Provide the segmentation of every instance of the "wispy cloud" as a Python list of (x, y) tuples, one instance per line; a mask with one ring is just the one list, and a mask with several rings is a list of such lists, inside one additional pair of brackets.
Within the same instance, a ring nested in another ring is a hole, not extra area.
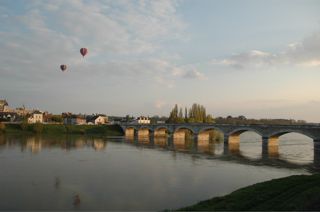
[[(161, 79), (166, 79), (173, 84), (175, 80), (189, 76), (188, 71), (181, 68), (181, 72), (187, 74), (174, 75), (177, 66), (172, 58), (164, 58), (160, 55), (170, 55), (163, 47), (162, 42), (173, 39), (180, 40), (185, 24), (176, 13), (176, 9), (179, 5), (177, 1), (166, 0), (156, 1), (89, 1), (75, 0), (63, 1), (59, 0), (51, 1), (35, 1), (31, 0), (22, 5), (22, 13), (16, 14), (8, 8), (1, 7), (4, 16), (1, 20), (2, 26), (13, 26), (7, 31), (5, 27), (0, 30), (0, 62), (2, 66), (2, 76), (19, 83), (31, 82), (40, 80), (49, 83), (48, 79), (57, 79), (55, 74), (59, 69), (60, 64), (68, 64), (68, 70), (76, 70), (80, 74), (74, 77), (79, 80), (83, 77), (91, 77), (92, 73), (85, 72), (89, 67), (97, 76), (118, 76), (120, 80), (124, 77), (144, 77), (155, 80), (157, 82)], [(89, 52), (85, 65), (79, 54), (79, 48), (88, 46)], [(196, 72), (193, 77), (195, 80), (200, 73)]]
[(282, 51), (277, 53), (273, 53), (259, 50), (252, 50), (250, 51), (232, 55), (228, 57), (221, 59), (213, 59), (210, 64), (216, 65), (235, 68), (236, 69), (253, 68), (257, 69), (264, 68), (276, 67), (282, 65), (289, 65), (309, 67), (320, 67), (320, 32), (317, 32), (301, 41), (301, 42), (289, 44), (286, 49)]

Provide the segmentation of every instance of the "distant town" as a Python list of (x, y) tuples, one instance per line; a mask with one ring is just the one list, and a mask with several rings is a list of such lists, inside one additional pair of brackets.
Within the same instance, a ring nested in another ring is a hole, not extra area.
[[(11, 107), (6, 100), (2, 99), (0, 102), (0, 122), (15, 123), (20, 123), (25, 121), (30, 124), (36, 123), (53, 124), (83, 125), (97, 125), (110, 124), (108, 125), (119, 124), (125, 122), (144, 124), (150, 124), (152, 120), (148, 117), (142, 116), (135, 118), (131, 116), (127, 115), (123, 117), (117, 116), (108, 116), (105, 114), (97, 114), (99, 113), (89, 115), (85, 114), (75, 114), (71, 112), (64, 112), (61, 114), (53, 114), (47, 111), (43, 111), (38, 109), (29, 109), (24, 106), (15, 108)], [(153, 117), (152, 121), (155, 123), (164, 123), (167, 118), (165, 117)]]
[(214, 118), (211, 114), (206, 114), (206, 110), (204, 106), (194, 103), (190, 109), (184, 108), (185, 113), (183, 114), (183, 109), (175, 105), (168, 117), (155, 115), (153, 116), (144, 116), (134, 117), (129, 115), (121, 116), (115, 116), (97, 113), (91, 114), (75, 114), (71, 112), (64, 112), (60, 114), (53, 114), (47, 111), (43, 111), (38, 109), (30, 109), (25, 107), (25, 106), (14, 108), (9, 105), (8, 101), (4, 99), (0, 99), (0, 122), (9, 123), (20, 123), (25, 122), (29, 124), (37, 123), (50, 124), (80, 125), (112, 125), (124, 123), (151, 124), (176, 123), (206, 123), (229, 124), (281, 124), (285, 125), (298, 124), (307, 124), (307, 122), (303, 120), (287, 119), (249, 119), (242, 115), (236, 116), (218, 117)]

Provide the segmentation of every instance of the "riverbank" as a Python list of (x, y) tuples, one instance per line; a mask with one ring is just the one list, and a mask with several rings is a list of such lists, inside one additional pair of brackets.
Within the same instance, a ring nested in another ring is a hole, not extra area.
[(221, 197), (217, 197), (204, 201), (203, 201), (191, 206), (179, 209), (179, 211), (313, 211), (320, 211), (320, 174), (316, 174), (311, 176), (303, 175), (292, 176), (260, 183), (237, 190), (228, 195)]
[(118, 125), (74, 125), (52, 124), (23, 124), (25, 125), (19, 124), (5, 124), (5, 128), (3, 131), (6, 133), (10, 133), (39, 134), (51, 134), (53, 135), (58, 134), (62, 134), (85, 135), (95, 135), (116, 136), (122, 136), (123, 132), (120, 126)]

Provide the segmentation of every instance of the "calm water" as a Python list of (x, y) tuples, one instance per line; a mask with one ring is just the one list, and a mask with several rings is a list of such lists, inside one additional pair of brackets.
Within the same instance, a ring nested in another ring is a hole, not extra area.
[(157, 210), (183, 207), (216, 196), (223, 195), (242, 187), (267, 180), (298, 174), (309, 174), (312, 166), (313, 158), (313, 145), (311, 139), (297, 134), (289, 134), (281, 137), (279, 149), (266, 156), (261, 156), (261, 146), (260, 137), (252, 133), (244, 133), (241, 137), (240, 147), (230, 147), (229, 151), (224, 150), (223, 143), (208, 145), (204, 144), (196, 148), (189, 142), (176, 141), (174, 146), (166, 144), (166, 139), (155, 140), (153, 144), (146, 141), (136, 141), (119, 138), (108, 139), (81, 137), (44, 137), (0, 136), (0, 210), (20, 209), (31, 210)]

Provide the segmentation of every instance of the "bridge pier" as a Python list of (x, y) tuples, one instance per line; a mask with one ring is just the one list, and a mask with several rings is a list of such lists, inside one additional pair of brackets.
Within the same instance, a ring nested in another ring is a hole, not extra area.
[(240, 135), (238, 134), (234, 134), (232, 135), (228, 134), (224, 134), (224, 154), (228, 154), (230, 153), (235, 154), (239, 154), (240, 152)]
[(197, 144), (198, 144), (199, 138), (199, 134), (195, 133), (194, 133), (193, 137), (193, 141)]
[(199, 138), (199, 134), (198, 133), (194, 133), (193, 138), (193, 146), (192, 147), (194, 148), (192, 148), (194, 152), (197, 152), (198, 148)]
[(138, 136), (139, 138), (138, 134), (139, 136), (138, 131), (139, 130), (134, 130), (134, 135), (133, 133), (134, 137), (134, 140), (138, 140)]
[(273, 157), (278, 157), (279, 153), (278, 152), (278, 137), (262, 137), (262, 157), (265, 158)]
[(154, 131), (149, 131), (149, 141), (151, 145), (154, 145), (155, 133)]
[(136, 131), (134, 128), (129, 128), (125, 129), (125, 136), (128, 137), (134, 137), (134, 135)]
[(167, 143), (169, 148), (173, 149), (174, 147), (174, 137), (173, 133), (169, 133), (168, 136), (167, 140), (168, 138), (167, 142), (169, 143)]
[(223, 154), (225, 155), (229, 154), (229, 135), (228, 134), (224, 134), (224, 143)]

